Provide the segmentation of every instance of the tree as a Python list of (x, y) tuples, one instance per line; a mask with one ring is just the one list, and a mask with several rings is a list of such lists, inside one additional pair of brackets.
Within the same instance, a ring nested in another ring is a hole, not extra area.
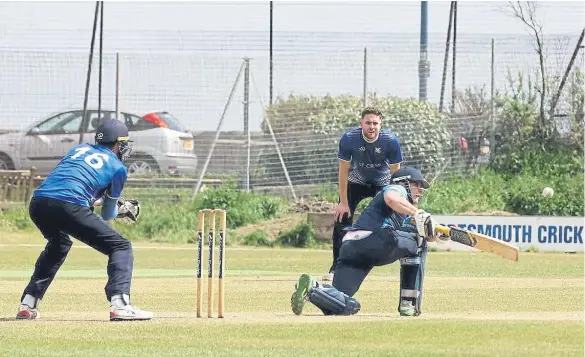
[(543, 33), (543, 25), (536, 19), (537, 3), (538, 2), (532, 1), (519, 2), (510, 2), (509, 5), (512, 15), (523, 22), (534, 36), (535, 40), (535, 50), (538, 56), (539, 62), (540, 87), (538, 90), (540, 99), (539, 120), (540, 124), (538, 130), (540, 138), (543, 139), (546, 137), (546, 127), (547, 129), (545, 114), (545, 103), (547, 92), (546, 77), (544, 48)]

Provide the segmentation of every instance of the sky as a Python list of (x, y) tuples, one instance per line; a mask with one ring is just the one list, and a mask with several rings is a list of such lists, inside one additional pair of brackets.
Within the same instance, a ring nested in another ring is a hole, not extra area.
[[(115, 52), (121, 52), (121, 102), (125, 110), (141, 113), (157, 108), (170, 110), (189, 127), (210, 131), (217, 126), (243, 57), (252, 57), (251, 70), (258, 87), (251, 97), (250, 122), (253, 130), (259, 129), (262, 118), (262, 105), (268, 101), (268, 50), (269, 2), (226, 2), (204, 1), (162, 2), (127, 2), (107, 1), (104, 7), (104, 99), (108, 106), (113, 106), (115, 93)], [(370, 64), (368, 81), (372, 90), (405, 97), (418, 95), (417, 69), (420, 23), (420, 1), (340, 2), (326, 1), (304, 2), (274, 1), (273, 6), (274, 26), (274, 95), (286, 95), (290, 93), (327, 94), (349, 93), (359, 95), (363, 86), (363, 48), (368, 46)], [(22, 127), (50, 113), (81, 105), (83, 100), (87, 59), (95, 6), (93, 1), (65, 2), (4, 2), (0, 3), (0, 73), (0, 113), (3, 118), (2, 127)], [(517, 70), (532, 68), (533, 60), (529, 33), (522, 24), (507, 13), (507, 2), (458, 1), (457, 21), (459, 86), (489, 84), (490, 39), (495, 37), (501, 68), (496, 83), (503, 86), (506, 68)], [(564, 67), (585, 20), (584, 2), (544, 2), (539, 2), (538, 19), (543, 23), (546, 37), (563, 39), (563, 47), (551, 55)], [(429, 47), (431, 66), (429, 100), (438, 103), (450, 1), (429, 1)], [(243, 91), (241, 82), (225, 118), (224, 130), (243, 130), (242, 111)], [(96, 103), (96, 89), (92, 86), (90, 102)], [(97, 76), (95, 61), (93, 73)]]
[[(104, 7), (104, 25), (107, 29), (127, 31), (157, 30), (176, 31), (266, 31), (269, 25), (269, 1), (250, 2), (246, 1), (228, 2), (205, 1), (159, 2), (152, 1), (144, 2), (137, 1), (129, 2), (107, 1)], [(392, 32), (418, 33), (420, 24), (420, 1), (365, 1), (361, 2), (315, 1), (311, 2), (297, 1), (273, 1), (274, 31), (333, 32)], [(52, 29), (85, 30), (91, 27), (95, 2), (91, 1), (65, 2), (7, 2), (2, 1), (0, 7), (3, 17), (1, 26), (3, 30), (47, 30)], [(525, 29), (519, 22), (509, 17), (504, 9), (508, 2), (494, 1), (458, 1), (458, 31), (462, 33), (511, 34), (524, 33)], [(585, 5), (578, 1), (539, 1), (539, 17), (545, 25), (548, 33), (574, 33), (577, 24), (583, 24), (585, 17)], [(429, 32), (446, 33), (450, 1), (429, 1), (429, 28)]]

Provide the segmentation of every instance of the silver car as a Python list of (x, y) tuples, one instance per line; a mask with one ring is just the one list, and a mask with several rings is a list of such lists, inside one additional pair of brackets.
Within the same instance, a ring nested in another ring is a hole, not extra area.
[[(114, 110), (101, 110), (101, 118), (98, 118), (98, 110), (87, 110), (87, 120), (83, 121), (83, 110), (72, 110), (59, 113), (35, 123), (23, 131), (0, 134), (0, 169), (28, 169), (34, 166), (40, 176), (47, 175), (73, 145), (78, 144), (83, 133), (83, 142), (94, 143), (94, 133), (101, 120), (117, 118)], [(177, 175), (194, 174), (197, 164), (197, 157), (193, 152), (194, 144), (193, 135), (182, 128), (178, 120), (169, 113), (161, 111), (149, 113), (143, 116), (121, 112), (119, 120), (123, 120), (129, 128), (133, 152), (126, 164), (130, 175), (152, 174), (157, 173)]]

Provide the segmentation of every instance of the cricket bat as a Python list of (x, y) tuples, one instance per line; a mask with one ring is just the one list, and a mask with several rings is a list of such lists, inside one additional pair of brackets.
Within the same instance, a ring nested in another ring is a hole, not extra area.
[(436, 225), (436, 231), (441, 233), (450, 237), (451, 240), (467, 246), (473, 247), (482, 251), (491, 253), (512, 261), (518, 261), (518, 257), (519, 251), (517, 247), (511, 244), (483, 234), (455, 227), (448, 227), (441, 225)]

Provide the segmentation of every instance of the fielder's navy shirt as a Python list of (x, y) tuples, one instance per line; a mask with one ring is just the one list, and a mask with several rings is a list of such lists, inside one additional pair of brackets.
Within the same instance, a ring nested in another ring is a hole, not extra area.
[(364, 137), (361, 128), (354, 128), (345, 133), (341, 138), (339, 145), (338, 158), (351, 163), (348, 181), (353, 183), (383, 186), (390, 183), (391, 172), (389, 168), (390, 164), (402, 163), (403, 159), (402, 151), (397, 137), (391, 130), (381, 130), (376, 140), (369, 142)]

